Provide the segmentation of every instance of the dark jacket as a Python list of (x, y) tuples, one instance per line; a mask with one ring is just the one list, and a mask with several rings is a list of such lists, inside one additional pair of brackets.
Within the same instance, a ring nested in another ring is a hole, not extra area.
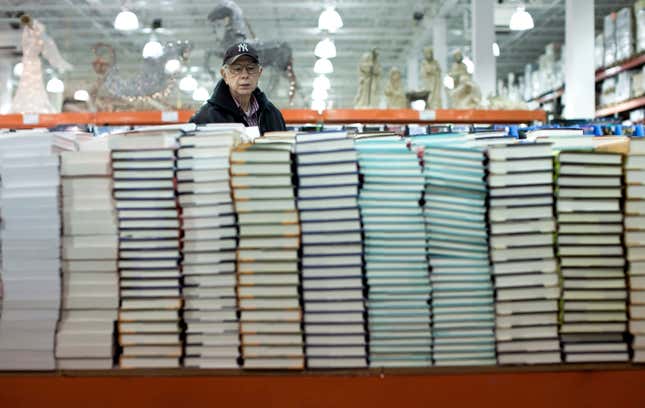
[[(228, 85), (221, 79), (216, 86), (211, 97), (189, 121), (197, 124), (216, 123), (242, 123), (248, 127), (244, 113), (236, 104), (231, 95)], [(273, 131), (282, 131), (286, 130), (285, 122), (281, 113), (268, 99), (260, 89), (256, 88), (253, 93), (259, 105), (259, 129), (261, 134)]]

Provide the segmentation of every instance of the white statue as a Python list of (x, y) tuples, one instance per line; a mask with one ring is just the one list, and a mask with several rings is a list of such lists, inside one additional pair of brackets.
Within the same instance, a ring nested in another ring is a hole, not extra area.
[(386, 86), (384, 91), (387, 103), (387, 108), (392, 109), (402, 109), (408, 107), (407, 98), (406, 98), (401, 79), (401, 73), (398, 67), (394, 67), (390, 69), (389, 80)]
[(522, 99), (520, 92), (519, 86), (515, 84), (515, 73), (509, 73), (507, 79), (508, 77), (508, 99), (510, 103), (510, 109), (528, 109), (527, 105)]
[(433, 49), (427, 46), (424, 50), (424, 60), (421, 69), (421, 75), (425, 90), (429, 91), (426, 103), (426, 109), (438, 109), (442, 108), (442, 75), (440, 66), (433, 56)]
[(363, 54), (358, 70), (359, 74), (359, 88), (354, 103), (355, 108), (372, 108), (377, 107), (379, 103), (377, 93), (381, 69), (376, 50), (375, 49), (370, 52)]
[(450, 93), (451, 107), (455, 109), (475, 109), (481, 107), (482, 97), (481, 92), (479, 88), (468, 71), (463, 59), (463, 54), (458, 49), (453, 55), (454, 61), (450, 71), (450, 75), (454, 82), (454, 87)]
[(22, 36), (23, 62), (23, 71), (12, 104), (12, 112), (19, 113), (55, 113), (56, 111), (50, 103), (43, 81), (42, 66), (40, 58), (41, 53), (53, 67), (62, 72), (69, 70), (73, 67), (62, 58), (54, 41), (46, 34), (44, 25), (26, 15), (20, 18), (24, 26)]
[(497, 90), (495, 95), (490, 95), (488, 98), (488, 108), (498, 110), (510, 109), (511, 102), (508, 99), (508, 93), (505, 85), (503, 79), (497, 79)]

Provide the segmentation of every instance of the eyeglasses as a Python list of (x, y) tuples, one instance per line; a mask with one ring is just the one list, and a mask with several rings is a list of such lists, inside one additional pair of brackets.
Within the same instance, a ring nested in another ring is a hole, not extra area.
[(227, 67), (229, 71), (235, 75), (240, 75), (243, 71), (244, 69), (250, 75), (254, 75), (258, 73), (261, 67), (257, 64), (253, 64), (243, 65), (233, 64), (235, 65), (230, 65)]

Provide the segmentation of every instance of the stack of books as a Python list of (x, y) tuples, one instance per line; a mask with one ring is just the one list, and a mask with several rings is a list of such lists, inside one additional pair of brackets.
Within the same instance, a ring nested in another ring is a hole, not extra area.
[(59, 314), (61, 291), (60, 273), (61, 229), (60, 200), (59, 151), (74, 149), (74, 140), (45, 131), (23, 131), (0, 136), (0, 216), (2, 220), (2, 264), (1, 275), (3, 291), (2, 312), (0, 319), (0, 370), (50, 370), (56, 367), (54, 354), (55, 332)]
[(628, 347), (625, 337), (627, 330), (627, 291), (624, 272), (625, 262), (622, 238), (623, 219), (622, 206), (622, 155), (617, 153), (562, 151), (558, 157), (557, 188), (558, 246), (563, 282), (563, 307), (560, 333), (566, 362), (628, 361)]
[(625, 163), (626, 198), (625, 207), (625, 244), (627, 249), (628, 272), (630, 288), (630, 303), (629, 307), (630, 323), (630, 332), (633, 337), (632, 347), (634, 353), (633, 362), (645, 362), (645, 139), (634, 139), (630, 142), (630, 151)]
[(367, 367), (364, 317), (364, 290), (362, 270), (363, 247), (361, 237), (361, 229), (357, 198), (358, 192), (358, 176), (356, 152), (353, 139), (349, 138), (346, 132), (328, 132), (297, 135), (296, 154), (298, 181), (298, 205), (302, 231), (302, 291), (304, 303), (305, 347), (308, 368), (353, 367)]
[(175, 188), (175, 155), (176, 139), (180, 132), (172, 128), (113, 135), (110, 141), (112, 152), (114, 197), (116, 201), (119, 224), (119, 254), (120, 294), (121, 300), (118, 327), (120, 345), (122, 349), (119, 362), (122, 368), (168, 368), (179, 367), (182, 348), (180, 321), (181, 295), (181, 275), (179, 267), (180, 250), (179, 245), (180, 229)]
[(360, 137), (355, 141), (363, 183), (359, 196), (359, 203), (363, 225), (365, 250), (365, 267), (368, 289), (368, 311), (369, 359), (371, 367), (397, 367), (432, 366), (431, 316), (429, 303), (431, 292), (426, 250), (424, 217), (420, 202), (424, 187), (424, 180), (420, 162), (416, 153), (407, 148), (405, 142), (399, 136), (382, 136), (378, 137)]
[(115, 205), (112, 196), (112, 174), (110, 152), (106, 149), (97, 151), (62, 152), (61, 157), (61, 167), (63, 202), (63, 222), (62, 313), (57, 332), (56, 353), (58, 369), (108, 369), (113, 367), (114, 345), (114, 327), (118, 312), (119, 300), (119, 278), (117, 269), (118, 245), (118, 229)]
[(239, 145), (231, 154), (231, 175), (235, 208), (238, 218), (240, 236), (237, 254), (238, 296), (240, 313), (243, 367), (251, 369), (304, 369), (303, 341), (301, 323), (302, 315), (299, 291), (299, 260), (300, 238), (297, 230), (299, 221), (295, 203), (294, 187), (292, 177), (292, 142), (266, 139), (261, 143)]
[(493, 274), (496, 291), (496, 331), (498, 360), (500, 364), (525, 364), (556, 363), (561, 361), (558, 333), (558, 301), (560, 292), (554, 246), (555, 220), (553, 214), (553, 163), (551, 143), (528, 143), (503, 146), (491, 146), (488, 150), (489, 163), (488, 168), (490, 247)]
[(236, 274), (236, 253), (238, 232), (230, 185), (229, 158), (232, 147), (238, 144), (241, 135), (237, 130), (220, 128), (201, 128), (197, 131), (184, 134), (179, 139), (177, 167), (177, 181), (183, 233), (182, 246), (183, 256), (182, 263), (184, 308), (183, 317), (186, 324), (186, 342), (184, 365), (188, 367), (205, 368), (239, 368), (239, 325), (236, 294), (237, 281)]
[(443, 144), (427, 144), (425, 148), (423, 159), (426, 184), (424, 208), (432, 286), (432, 330), (434, 341), (433, 354), (435, 365), (495, 365), (493, 290), (490, 274), (486, 216), (486, 204), (487, 190), (485, 178), (484, 152), (481, 148)]

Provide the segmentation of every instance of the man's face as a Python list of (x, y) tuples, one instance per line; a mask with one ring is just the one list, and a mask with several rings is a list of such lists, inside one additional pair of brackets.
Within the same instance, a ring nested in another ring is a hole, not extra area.
[(221, 71), (222, 76), (225, 82), (229, 87), (233, 96), (244, 96), (249, 95), (257, 88), (258, 82), (262, 72), (262, 68), (251, 57), (245, 56), (241, 56), (234, 62), (222, 68)]

